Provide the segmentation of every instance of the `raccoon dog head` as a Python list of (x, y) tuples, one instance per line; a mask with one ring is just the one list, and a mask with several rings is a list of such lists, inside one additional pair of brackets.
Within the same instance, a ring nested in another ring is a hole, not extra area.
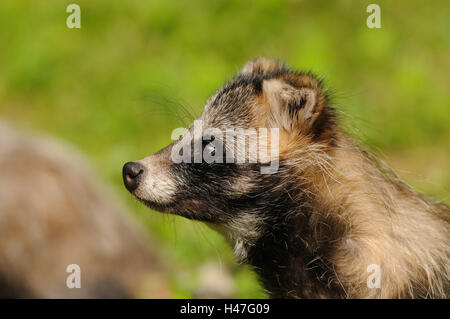
[(310, 144), (331, 145), (333, 140), (334, 112), (328, 105), (327, 95), (320, 82), (310, 74), (293, 71), (274, 61), (260, 58), (247, 63), (232, 81), (226, 84), (213, 96), (209, 99), (200, 118), (191, 125), (180, 138), (165, 148), (141, 160), (124, 164), (123, 175), (125, 186), (135, 196), (151, 208), (214, 224), (244, 229), (249, 234), (258, 233), (268, 217), (265, 210), (276, 205), (286, 205), (294, 184), (299, 185), (302, 172), (295, 161)]

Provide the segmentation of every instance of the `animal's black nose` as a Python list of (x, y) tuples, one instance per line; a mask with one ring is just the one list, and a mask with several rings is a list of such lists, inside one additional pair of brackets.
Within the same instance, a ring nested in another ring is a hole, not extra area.
[(123, 178), (125, 186), (131, 193), (133, 191), (138, 187), (140, 178), (142, 175), (144, 171), (144, 167), (141, 165), (135, 162), (129, 162), (124, 165), (123, 170)]

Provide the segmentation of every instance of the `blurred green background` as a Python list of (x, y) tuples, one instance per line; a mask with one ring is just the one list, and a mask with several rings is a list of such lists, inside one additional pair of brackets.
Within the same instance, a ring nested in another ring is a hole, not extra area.
[[(201, 224), (152, 212), (131, 198), (122, 186), (121, 169), (125, 162), (141, 158), (169, 144), (172, 129), (183, 126), (175, 114), (182, 104), (199, 116), (206, 99), (249, 60), (261, 55), (278, 58), (299, 69), (313, 71), (322, 76), (335, 93), (334, 100), (363, 141), (378, 153), (415, 187), (448, 203), (450, 186), (450, 107), (449, 103), (450, 39), (449, 1), (375, 1), (381, 8), (381, 29), (369, 29), (366, 25), (368, 1), (188, 1), (86, 0), (68, 1), (56, 0), (36, 1), (2, 0), (0, 4), (0, 119), (55, 136), (78, 147), (92, 160), (100, 175), (112, 185), (128, 206), (160, 242), (164, 255), (175, 267), (171, 281), (174, 297), (191, 297), (198, 280), (200, 264), (214, 260), (232, 269), (236, 284), (235, 297), (265, 297), (250, 269), (235, 264), (231, 250), (220, 236)], [(81, 6), (81, 29), (68, 29), (66, 8), (71, 2)]]

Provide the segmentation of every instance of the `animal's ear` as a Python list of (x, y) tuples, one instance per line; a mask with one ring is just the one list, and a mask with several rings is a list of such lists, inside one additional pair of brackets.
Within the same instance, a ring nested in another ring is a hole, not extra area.
[(334, 112), (332, 108), (328, 106), (328, 99), (326, 94), (319, 81), (307, 74), (288, 74), (283, 77), (264, 80), (262, 85), (264, 102), (268, 108), (268, 125), (271, 127), (278, 127), (282, 128), (288, 132), (295, 134), (302, 133), (306, 135), (311, 135), (315, 137), (319, 137), (334, 124)]
[(258, 74), (263, 75), (271, 72), (275, 72), (279, 70), (283, 67), (279, 62), (275, 60), (269, 59), (262, 57), (257, 58), (257, 59), (247, 62), (244, 66), (240, 73), (245, 75)]

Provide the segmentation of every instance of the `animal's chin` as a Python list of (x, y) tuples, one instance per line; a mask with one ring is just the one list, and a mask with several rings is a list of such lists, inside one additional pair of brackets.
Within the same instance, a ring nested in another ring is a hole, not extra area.
[(163, 204), (135, 197), (140, 201), (148, 207), (153, 210), (163, 213), (172, 214), (187, 218), (187, 219), (209, 223), (213, 223), (217, 222), (211, 215), (207, 214), (202, 214), (197, 211), (185, 211), (183, 205), (177, 205), (176, 202), (169, 203)]
[(148, 200), (139, 198), (140, 197), (136, 197), (137, 199), (143, 203), (148, 207), (153, 210), (163, 213), (173, 213), (172, 210), (173, 205), (171, 204), (164, 204)]

